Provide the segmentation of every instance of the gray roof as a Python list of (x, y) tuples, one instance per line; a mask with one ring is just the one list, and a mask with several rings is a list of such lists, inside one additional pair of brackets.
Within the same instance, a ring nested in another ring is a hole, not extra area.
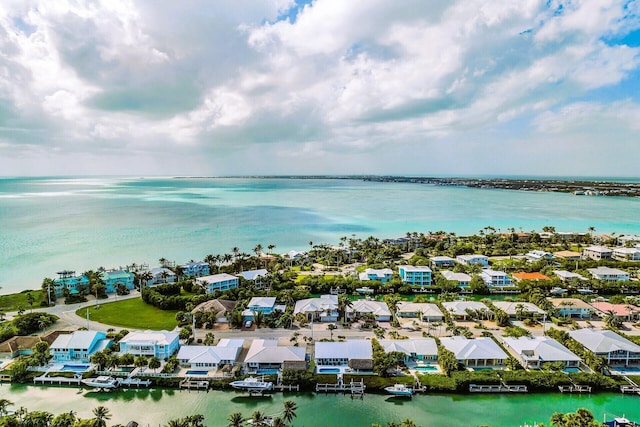
[(535, 304), (527, 302), (498, 301), (494, 301), (493, 305), (507, 313), (509, 315), (516, 315), (518, 311), (519, 306), (522, 306), (524, 313), (534, 313), (545, 314), (545, 311), (536, 306)]
[(272, 307), (274, 306), (276, 301), (276, 297), (252, 297), (248, 304), (248, 307), (258, 307), (267, 308)]
[(398, 267), (399, 269), (401, 268), (406, 271), (409, 272), (431, 272), (432, 270), (427, 266), (419, 266), (407, 265), (403, 265)]
[(443, 313), (437, 305), (432, 303), (424, 303), (404, 302), (400, 302), (398, 306), (397, 312), (402, 313), (414, 313), (421, 312), (424, 317), (443, 317)]
[(486, 337), (482, 338), (468, 339), (462, 336), (454, 336), (441, 338), (441, 344), (448, 350), (453, 352), (458, 360), (474, 360), (497, 359), (508, 359), (507, 354), (490, 338)]
[(589, 280), (580, 274), (564, 270), (554, 270), (553, 273), (557, 276), (564, 279), (575, 279), (573, 278), (580, 280)]
[(391, 313), (386, 303), (384, 302), (363, 299), (359, 300), (353, 301), (352, 306), (346, 308), (346, 313), (371, 313), (377, 316), (390, 316)]
[(219, 274), (204, 276), (197, 279), (196, 280), (196, 281), (207, 284), (216, 283), (222, 282), (235, 279), (235, 280), (239, 279), (237, 277), (226, 273), (221, 273)]
[(413, 354), (418, 355), (428, 355), (432, 356), (438, 354), (438, 349), (434, 338), (420, 338), (418, 339), (392, 340), (379, 340), (380, 345), (382, 346), (387, 353), (394, 351), (401, 352), (409, 355)]
[(355, 339), (344, 342), (315, 342), (315, 359), (336, 358), (359, 359), (372, 359), (372, 348), (370, 340), (360, 339)]
[(127, 343), (131, 344), (136, 343), (149, 343), (155, 345), (168, 345), (177, 340), (179, 335), (177, 332), (159, 331), (154, 331), (149, 330), (145, 331), (135, 331), (131, 332), (121, 339), (119, 343)]
[(253, 270), (241, 272), (238, 274), (241, 276), (245, 279), (248, 280), (255, 280), (259, 277), (263, 277), (267, 275), (268, 273), (269, 272), (265, 269), (260, 269), (256, 270)]
[(475, 301), (454, 301), (450, 302), (442, 302), (443, 307), (451, 313), (458, 315), (467, 316), (466, 309), (477, 310), (482, 310), (480, 309), (490, 310), (487, 306), (481, 302)]
[(505, 343), (521, 356), (524, 351), (532, 351), (543, 362), (570, 361), (580, 361), (580, 358), (557, 341), (551, 338), (543, 336), (534, 337), (504, 338)]
[(254, 339), (249, 349), (244, 361), (246, 363), (282, 363), (286, 361), (302, 361), (306, 360), (306, 351), (305, 347), (284, 346), (278, 346), (278, 339)]
[(51, 344), (50, 348), (67, 349), (89, 349), (92, 343), (95, 339), (100, 340), (104, 340), (106, 336), (105, 332), (93, 331), (76, 331), (71, 334), (66, 334), (58, 336), (55, 341)]
[(242, 344), (238, 346), (181, 346), (178, 353), (177, 358), (180, 360), (188, 360), (189, 363), (213, 363), (217, 364), (223, 360), (227, 361), (230, 360), (235, 361), (242, 349)]
[(323, 295), (318, 298), (313, 298), (300, 300), (296, 301), (294, 310), (294, 314), (300, 313), (322, 312), (324, 311), (337, 310), (338, 306), (338, 299), (337, 295)]
[(620, 350), (636, 353), (640, 353), (640, 347), (627, 339), (619, 335), (612, 331), (606, 330), (602, 331), (590, 329), (579, 329), (581, 330), (568, 331), (569, 335), (574, 339), (596, 354), (610, 353)]
[(446, 280), (456, 281), (459, 282), (470, 282), (471, 280), (471, 276), (465, 273), (463, 273), (453, 272), (448, 270), (444, 270), (440, 272)]

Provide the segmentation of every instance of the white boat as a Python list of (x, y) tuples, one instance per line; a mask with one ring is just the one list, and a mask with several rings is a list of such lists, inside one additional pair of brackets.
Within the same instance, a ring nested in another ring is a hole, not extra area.
[(249, 377), (243, 380), (234, 381), (230, 383), (230, 386), (237, 389), (251, 391), (267, 391), (273, 389), (273, 383), (265, 381), (261, 379), (254, 377)]
[(366, 287), (361, 287), (363, 288), (357, 288), (356, 291), (357, 292), (360, 294), (364, 294), (364, 295), (368, 294), (372, 294), (374, 293), (374, 289)]
[(117, 388), (120, 384), (120, 379), (108, 376), (97, 376), (99, 377), (85, 379), (81, 381), (84, 384), (91, 387), (105, 389), (112, 389)]
[(568, 292), (568, 290), (563, 288), (557, 287), (555, 287), (551, 289), (550, 292), (552, 295), (561, 295)]
[(385, 391), (390, 394), (398, 396), (409, 396), (409, 397), (413, 395), (414, 391), (412, 387), (409, 387), (404, 384), (394, 384), (393, 386), (389, 386), (384, 388)]

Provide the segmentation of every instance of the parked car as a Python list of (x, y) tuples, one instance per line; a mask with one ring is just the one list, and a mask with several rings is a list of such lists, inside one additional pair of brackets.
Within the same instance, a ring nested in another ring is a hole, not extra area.
[(244, 323), (244, 327), (248, 329), (249, 327), (250, 329), (253, 323), (253, 321), (252, 320), (248, 320)]

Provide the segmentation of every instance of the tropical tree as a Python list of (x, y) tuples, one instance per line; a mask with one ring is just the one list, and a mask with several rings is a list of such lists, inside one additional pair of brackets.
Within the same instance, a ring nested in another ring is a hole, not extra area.
[(286, 422), (291, 423), (293, 419), (297, 416), (296, 412), (298, 408), (296, 402), (289, 400), (283, 402), (284, 407), (282, 416)]
[(13, 405), (13, 402), (12, 402), (7, 399), (3, 398), (1, 399), (0, 400), (0, 417), (8, 414), (8, 410), (7, 409), (8, 407)]
[(161, 366), (161, 362), (159, 358), (154, 356), (149, 359), (148, 366), (149, 368), (154, 370), (154, 372)]
[(204, 345), (210, 346), (211, 345), (214, 343), (215, 337), (213, 333), (209, 332), (207, 333), (206, 333), (204, 341), (203, 340)]
[(251, 422), (253, 426), (260, 427), (267, 427), (268, 425), (268, 419), (265, 414), (258, 410), (254, 411), (250, 419), (250, 423)]
[(144, 367), (148, 365), (148, 361), (146, 357), (141, 355), (136, 357), (134, 362), (134, 366), (138, 368)]
[(331, 323), (327, 325), (327, 328), (330, 332), (330, 339), (333, 340), (333, 331), (338, 328), (337, 327), (335, 324)]
[(98, 370), (102, 370), (105, 366), (107, 362), (107, 357), (106, 353), (102, 351), (98, 351), (91, 356), (90, 360), (92, 364), (97, 365), (98, 369)]
[(106, 427), (107, 425), (106, 421), (112, 418), (109, 409), (103, 406), (98, 406), (92, 410), (94, 417), (94, 427)]
[(608, 310), (605, 315), (603, 319), (604, 322), (607, 327), (611, 329), (618, 329), (622, 326), (623, 322), (621, 318), (618, 316), (614, 310)]
[(353, 302), (349, 299), (349, 296), (345, 293), (338, 295), (338, 309), (340, 313), (341, 314), (342, 314), (343, 323), (346, 323), (346, 313), (347, 309), (352, 307), (353, 306)]
[(244, 419), (243, 415), (239, 412), (235, 412), (228, 416), (227, 421), (228, 419), (227, 427), (240, 427), (244, 424)]
[(68, 411), (70, 412), (65, 412), (58, 415), (54, 418), (51, 423), (51, 427), (72, 427), (76, 423), (77, 419), (76, 415), (74, 411)]
[(27, 293), (26, 298), (27, 302), (30, 306), (31, 313), (32, 311), (33, 313), (33, 305), (35, 301), (35, 300), (34, 296), (30, 293)]

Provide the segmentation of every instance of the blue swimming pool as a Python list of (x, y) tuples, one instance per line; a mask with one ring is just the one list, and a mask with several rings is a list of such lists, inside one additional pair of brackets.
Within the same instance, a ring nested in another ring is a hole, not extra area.
[(204, 376), (208, 375), (208, 371), (198, 370), (190, 370), (186, 371), (187, 376), (188, 375), (203, 376)]
[(64, 364), (61, 371), (64, 372), (84, 372), (89, 369), (90, 365), (78, 365)]
[(318, 371), (320, 373), (340, 373), (340, 369), (338, 368), (319, 368)]
[(424, 372), (434, 372), (438, 371), (438, 368), (435, 366), (428, 365), (426, 366), (417, 366), (416, 369), (417, 371)]
[(576, 373), (581, 372), (581, 370), (577, 368), (565, 368), (563, 371), (563, 372), (568, 373)]
[(278, 374), (278, 370), (276, 369), (261, 369), (257, 370), (257, 373), (263, 375), (276, 375)]

